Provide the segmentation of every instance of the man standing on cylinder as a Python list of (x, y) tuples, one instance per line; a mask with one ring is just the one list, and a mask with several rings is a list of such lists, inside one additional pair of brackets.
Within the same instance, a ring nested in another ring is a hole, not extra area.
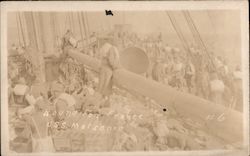
[(111, 94), (112, 86), (112, 74), (114, 69), (120, 68), (120, 66), (119, 53), (117, 48), (110, 44), (107, 43), (102, 47), (101, 52), (102, 54), (100, 71), (99, 80), (99, 84), (97, 90), (97, 91), (105, 97), (109, 96)]

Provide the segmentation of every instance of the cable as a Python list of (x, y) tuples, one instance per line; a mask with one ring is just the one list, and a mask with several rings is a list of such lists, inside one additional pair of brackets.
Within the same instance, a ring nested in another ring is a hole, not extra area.
[(198, 41), (196, 37), (198, 37), (194, 34), (196, 34), (194, 30), (194, 26), (193, 28), (192, 24), (189, 23), (191, 22), (190, 19), (189, 20), (188, 16), (185, 11), (183, 11), (184, 17), (185, 18), (190, 29), (193, 37), (197, 43), (199, 43), (199, 39)]
[(55, 22), (56, 18), (55, 19), (55, 14), (53, 13), (51, 13), (50, 24), (51, 24), (53, 29), (54, 34), (53, 38), (54, 36), (54, 41), (58, 40), (57, 39), (57, 36), (60, 36), (57, 34), (59, 34), (57, 30), (55, 24), (56, 26)]
[(72, 27), (72, 23), (70, 15), (70, 13), (67, 14), (67, 15), (69, 23), (69, 27), (70, 31), (74, 31), (72, 30), (73, 28)]
[(35, 41), (37, 49), (39, 49), (39, 47), (37, 38), (38, 34), (37, 36), (35, 21), (34, 22), (35, 18), (34, 15), (31, 11), (31, 20), (33, 25), (33, 29), (35, 38)]
[(179, 38), (183, 44), (182, 44), (184, 48), (185, 49), (189, 51), (186, 41), (182, 35), (181, 36), (181, 31), (178, 30), (178, 27), (174, 18), (172, 17), (171, 16), (169, 12), (167, 10), (166, 13), (168, 16), (172, 25), (173, 25), (173, 27), (177, 33), (177, 34)]
[(87, 33), (89, 37), (89, 31), (90, 33), (89, 27), (89, 23), (88, 19), (87, 12), (85, 12), (86, 21), (87, 29)]
[(81, 21), (80, 14), (80, 12), (77, 13), (78, 17), (79, 25), (81, 37), (81, 38), (83, 42), (83, 33)]
[(211, 64), (215, 67), (212, 60), (211, 56), (210, 56), (204, 43), (202, 40), (202, 39), (198, 30), (194, 23), (194, 21), (193, 21), (191, 16), (188, 11), (183, 11), (184, 16), (187, 21), (189, 27), (195, 40), (200, 46), (209, 58)]
[(19, 45), (21, 45), (20, 32), (19, 22), (17, 12), (16, 15), (16, 19), (17, 29), (18, 37)]
[(81, 12), (81, 17), (83, 24), (84, 31), (85, 37), (86, 38), (87, 38), (87, 34), (86, 25), (84, 14), (84, 12)]
[(26, 46), (26, 43), (23, 30), (24, 29), (22, 23), (21, 19), (21, 15), (20, 14), (22, 13), (17, 13), (19, 18), (20, 25), (21, 35), (23, 39), (24, 46)]
[(214, 67), (215, 69), (215, 66), (209, 53), (204, 42), (203, 41), (201, 36), (195, 24), (194, 23), (194, 22), (189, 12), (190, 11), (186, 11), (187, 16), (190, 18), (190, 21), (193, 27), (195, 32), (197, 33), (195, 34), (199, 37), (197, 38), (201, 44), (203, 49), (206, 53), (207, 55), (210, 59), (211, 63)]
[(70, 12), (70, 16), (72, 24), (72, 31), (74, 35), (76, 33), (75, 28), (74, 16), (73, 12)]
[(192, 55), (187, 42), (182, 34), (182, 33), (179, 27), (178, 26), (176, 21), (174, 17), (171, 17), (170, 13), (167, 11), (166, 10), (166, 14), (167, 14), (169, 18), (171, 23), (172, 23), (173, 27), (177, 33), (177, 34), (179, 38), (182, 43), (182, 45), (186, 51), (190, 54), (189, 56), (193, 59), (194, 59), (193, 56), (194, 55)]

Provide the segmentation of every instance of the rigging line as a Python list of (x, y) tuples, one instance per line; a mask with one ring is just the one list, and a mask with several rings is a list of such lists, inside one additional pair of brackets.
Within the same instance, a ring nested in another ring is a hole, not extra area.
[(87, 29), (87, 33), (89, 37), (89, 30), (90, 32), (89, 27), (89, 22), (87, 14), (87, 12), (85, 12), (86, 21)]
[[(198, 34), (200, 33), (197, 31), (196, 31), (194, 23), (193, 23), (191, 18), (187, 11), (186, 12), (185, 10), (184, 15), (187, 21), (188, 25), (189, 26), (191, 31), (192, 31), (192, 34), (196, 42), (202, 46), (201, 39), (200, 39)], [(202, 48), (204, 48), (203, 46)]]
[(86, 25), (87, 31), (87, 40), (88, 46), (90, 43), (90, 39), (89, 41), (90, 34), (88, 33), (90, 33), (88, 19), (87, 12), (85, 12)]
[(68, 12), (67, 14), (69, 26), (70, 31), (72, 31), (72, 26), (70, 17), (70, 13)]
[(75, 29), (73, 27), (71, 15), (71, 12), (69, 12), (69, 19), (70, 29), (72, 33), (74, 33), (73, 29)]
[(190, 23), (192, 24), (195, 32), (196, 33), (199, 44), (202, 46), (203, 50), (208, 57), (209, 59), (209, 61), (214, 68), (215, 68), (215, 66), (213, 62), (212, 58), (207, 50), (206, 46), (205, 46), (204, 42), (203, 42), (199, 32), (195, 25), (193, 20), (192, 19), (190, 13), (189, 15)]
[(190, 22), (191, 22), (190, 19), (189, 19), (187, 14), (186, 11), (183, 11), (184, 17), (186, 20), (189, 27), (191, 31), (191, 33), (196, 43), (197, 41), (198, 45), (199, 43), (200, 45), (199, 40), (197, 40), (197, 38), (194, 28)]
[(204, 43), (198, 30), (194, 23), (194, 22), (189, 12), (187, 10), (187, 15), (190, 20), (190, 24), (192, 24), (192, 28), (193, 27), (195, 32), (198, 37), (197, 39), (199, 39), (199, 41), (202, 45), (205, 51), (206, 49), (207, 51), (206, 46)]
[(71, 32), (72, 30), (72, 25), (70, 15), (70, 13), (67, 13), (68, 20), (69, 24), (69, 28)]
[(81, 17), (83, 25), (85, 37), (87, 36), (87, 33), (85, 19), (84, 14), (85, 13), (81, 12)]
[(19, 13), (17, 13), (19, 18), (20, 23), (21, 35), (23, 39), (24, 46), (26, 46), (26, 43), (23, 30), (24, 30), (24, 28), (22, 24), (21, 17), (21, 13), (17, 12)]
[[(81, 12), (81, 17), (83, 24), (84, 31), (86, 42), (87, 40), (87, 34), (86, 25), (85, 21), (84, 12)], [(84, 43), (85, 43), (85, 42), (84, 41)]]
[(62, 34), (63, 36), (65, 32), (69, 29), (70, 29), (69, 23), (70, 23), (68, 18), (68, 14), (66, 14), (65, 17), (65, 23), (64, 28)]
[[(198, 30), (197, 30), (195, 25), (192, 20), (190, 14), (189, 15), (187, 11), (183, 11), (184, 16), (187, 21), (189, 27), (192, 32), (192, 34), (195, 40), (201, 47), (206, 53), (204, 45), (203, 46), (202, 41), (199, 35), (199, 34)], [(209, 56), (207, 52), (206, 54)]]
[(40, 31), (38, 34), (40, 35), (37, 35), (41, 37), (40, 40), (41, 45), (42, 43), (42, 48), (40, 48), (44, 50), (44, 52), (47, 52), (46, 49), (47, 51), (46, 46), (45, 40), (44, 27), (44, 22), (43, 18), (42, 13), (38, 13), (38, 20), (40, 27), (40, 29), (38, 28)]
[(192, 23), (192, 19), (191, 18), (186, 11), (185, 13), (184, 13), (189, 26), (192, 32), (192, 34), (195, 40), (199, 45), (200, 46), (204, 49), (203, 50), (207, 56), (208, 56), (210, 60), (209, 60), (212, 64), (212, 59), (210, 57), (208, 52), (205, 51), (207, 50), (203, 48), (206, 48), (202, 46), (202, 41), (200, 37), (199, 39), (199, 34), (198, 30), (197, 33), (195, 29), (195, 25), (196, 24)]
[(72, 23), (72, 31), (74, 35), (76, 33), (75, 30), (76, 32), (75, 28), (74, 15), (74, 13), (72, 12), (70, 12), (70, 15)]
[(35, 23), (34, 19), (35, 21), (35, 18), (33, 12), (31, 12), (31, 20), (33, 25), (33, 29), (35, 38), (35, 41), (37, 49), (39, 49), (38, 41), (37, 36), (36, 28), (34, 27), (36, 27)]
[(83, 40), (83, 34), (81, 21), (80, 14), (80, 12), (77, 12), (78, 19), (79, 23), (79, 25), (81, 36), (82, 42)]
[[(192, 25), (192, 22), (189, 15), (188, 15), (187, 11), (183, 11), (184, 16), (187, 22), (188, 26), (190, 29), (192, 33), (192, 35), (195, 41), (199, 46), (200, 48), (202, 44), (200, 40), (199, 41), (199, 36), (197, 36), (197, 34), (195, 30), (194, 25)], [(209, 59), (209, 62), (212, 63), (212, 61), (213, 60)], [(207, 53), (204, 54), (209, 55)]]
[(198, 35), (198, 39), (199, 39), (204, 49), (204, 50), (207, 54), (210, 59), (212, 64), (214, 67), (215, 68), (214, 62), (212, 60), (211, 56), (210, 56), (208, 51), (207, 50), (205, 43), (204, 43), (198, 30), (194, 23), (194, 22), (189, 12), (190, 11), (187, 11), (187, 15), (189, 16), (191, 23), (193, 26), (195, 30), (197, 35)]
[(58, 34), (57, 30), (55, 26), (55, 14), (53, 13), (51, 13), (50, 23), (52, 26), (53, 32), (53, 36), (55, 42), (56, 40), (56, 36), (57, 38)]
[(167, 10), (166, 13), (168, 16), (177, 34), (177, 35), (182, 43), (182, 45), (186, 50), (189, 54), (189, 55), (193, 60), (195, 59), (194, 56), (193, 56), (191, 51), (190, 50), (187, 42), (182, 34), (181, 30), (180, 29), (179, 27), (179, 31), (178, 29), (177, 31), (178, 27), (176, 20), (174, 18), (172, 19), (170, 15), (170, 12), (169, 14)]
[[(167, 16), (169, 17), (170, 21), (173, 26), (173, 27), (177, 33), (177, 35), (181, 41), (182, 43), (183, 41), (179, 33), (178, 32), (178, 31), (175, 25), (173, 20), (168, 12), (166, 11)], [(186, 49), (185, 45), (182, 46)]]
[(17, 12), (16, 14), (16, 20), (17, 28), (18, 38), (18, 42), (21, 47), (22, 42), (21, 44), (20, 34), (21, 36), (20, 31), (19, 22)]
[(182, 30), (181, 32), (180, 26), (179, 28), (176, 20), (173, 16), (173, 20), (176, 26), (177, 30), (178, 30), (180, 35), (182, 39), (185, 44), (187, 50), (189, 50), (189, 48), (188, 43), (183, 35)]
[(187, 44), (185, 39), (184, 38), (181, 34), (181, 30), (178, 30), (176, 20), (175, 22), (174, 17), (173, 19), (170, 15), (170, 12), (169, 14), (167, 10), (166, 13), (168, 16), (172, 25), (173, 25), (173, 27), (177, 33), (177, 35), (182, 43), (182, 45), (184, 48), (185, 49), (189, 52), (190, 52), (190, 51)]
[(57, 30), (55, 31), (57, 36), (58, 39), (61, 35), (61, 25), (58, 24), (58, 19), (57, 12), (52, 12), (52, 16), (53, 14), (52, 18), (53, 16), (52, 20), (53, 18), (54, 30)]

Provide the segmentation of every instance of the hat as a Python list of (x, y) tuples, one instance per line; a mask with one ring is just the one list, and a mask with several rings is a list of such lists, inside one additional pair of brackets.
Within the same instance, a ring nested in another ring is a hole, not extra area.
[(24, 95), (28, 89), (28, 86), (21, 84), (17, 84), (14, 88), (14, 94), (17, 95)]
[(101, 54), (102, 56), (106, 56), (108, 52), (112, 46), (110, 43), (105, 43), (100, 49)]

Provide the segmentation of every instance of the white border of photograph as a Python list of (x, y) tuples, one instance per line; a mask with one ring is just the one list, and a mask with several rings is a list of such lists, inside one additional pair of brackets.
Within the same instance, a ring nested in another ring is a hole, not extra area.
[[(160, 1), (107, 1), (103, 2), (99, 1), (72, 2), (68, 1), (61, 2), (57, 1), (51, 2), (29, 2), (31, 1), (23, 2), (1, 2), (1, 127), (1, 154), (5, 156), (16, 155), (21, 155), (25, 156), (32, 155), (37, 155), (41, 156), (46, 155), (63, 155), (67, 156), (84, 155), (142, 155), (153, 156), (157, 155), (186, 156), (191, 156), (195, 155), (208, 156), (243, 156), (248, 155), (249, 149), (249, 41), (248, 2), (246, 1), (236, 0), (238, 1), (164, 1), (166, 2)], [(8, 87), (7, 80), (7, 16), (8, 12), (17, 11), (104, 11), (108, 9), (114, 11), (140, 11), (169, 10), (202, 10), (206, 9), (219, 10), (223, 9), (241, 10), (241, 54), (243, 71), (244, 77), (243, 81), (244, 109), (243, 114), (244, 112), (244, 127), (243, 131), (244, 135), (244, 150), (241, 151), (219, 150), (191, 151), (173, 151), (159, 152), (155, 151), (149, 152), (100, 152), (90, 153), (86, 152), (80, 153), (31, 153), (17, 154), (8, 152), (9, 147), (8, 130), (9, 126), (8, 121), (8, 108), (7, 93)]]

